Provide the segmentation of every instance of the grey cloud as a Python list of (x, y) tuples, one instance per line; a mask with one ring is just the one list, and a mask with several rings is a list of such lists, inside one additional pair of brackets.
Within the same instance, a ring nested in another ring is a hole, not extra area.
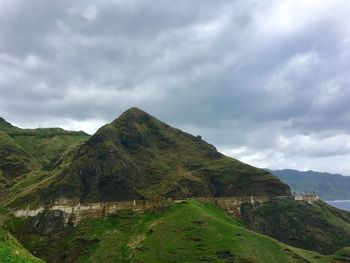
[[(304, 167), (308, 159), (317, 170), (317, 163), (313, 158), (325, 158), (339, 154), (349, 157), (350, 149), (338, 147), (341, 141), (347, 141), (349, 117), (349, 66), (350, 62), (348, 16), (341, 16), (350, 10), (350, 4), (340, 1), (316, 3), (312, 8), (301, 1), (270, 1), (263, 3), (253, 1), (155, 1), (48, 1), (37, 0), (29, 2), (13, 1), (5, 11), (0, 11), (0, 115), (24, 127), (39, 122), (76, 129), (79, 122), (91, 132), (103, 121), (110, 121), (128, 107), (138, 106), (172, 124), (194, 133), (199, 133), (225, 151), (246, 147), (250, 151), (242, 151), (239, 156), (256, 164), (274, 164), (271, 159), (282, 165), (288, 165), (288, 159)], [(304, 142), (300, 139), (313, 134), (314, 144), (327, 142), (328, 149), (303, 147), (296, 149), (280, 147), (280, 136), (297, 144)], [(295, 159), (295, 154), (304, 155), (305, 160)], [(329, 157), (337, 166), (340, 158)], [(279, 15), (285, 8), (288, 13)], [(70, 119), (74, 124), (68, 125)]]

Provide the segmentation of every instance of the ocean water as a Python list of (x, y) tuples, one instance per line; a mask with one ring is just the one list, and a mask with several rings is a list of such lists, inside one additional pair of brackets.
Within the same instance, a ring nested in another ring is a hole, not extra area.
[(326, 201), (328, 204), (337, 208), (345, 210), (350, 211), (350, 200), (338, 200), (336, 201)]

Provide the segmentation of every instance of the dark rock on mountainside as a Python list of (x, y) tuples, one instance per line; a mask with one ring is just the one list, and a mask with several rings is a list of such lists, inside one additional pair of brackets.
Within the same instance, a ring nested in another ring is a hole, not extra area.
[(54, 210), (50, 211), (46, 211), (38, 216), (37, 220), (34, 224), (34, 229), (39, 233), (43, 235), (47, 235), (62, 230), (68, 226), (69, 220), (69, 215), (66, 213), (62, 211), (58, 210)]
[(264, 195), (274, 196), (283, 195), (290, 195), (290, 188), (268, 172), (248, 165), (223, 155), (216, 150), (214, 146), (209, 144), (200, 138), (171, 127), (139, 109), (131, 108), (114, 121), (100, 128), (78, 151), (67, 169), (63, 171), (55, 183), (51, 184), (41, 196), (42, 201), (49, 202), (54, 200), (58, 197), (76, 198), (84, 202), (90, 201), (127, 200), (159, 197), (182, 198), (196, 196), (221, 196)]

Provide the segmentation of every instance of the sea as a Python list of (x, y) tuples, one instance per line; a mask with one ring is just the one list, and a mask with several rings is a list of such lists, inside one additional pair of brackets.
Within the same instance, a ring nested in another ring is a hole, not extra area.
[(337, 208), (345, 210), (350, 211), (350, 200), (336, 200), (334, 201), (326, 201), (328, 204)]

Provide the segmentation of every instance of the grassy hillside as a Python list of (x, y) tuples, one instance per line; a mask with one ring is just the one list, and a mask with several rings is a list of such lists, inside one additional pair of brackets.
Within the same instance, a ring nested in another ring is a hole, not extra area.
[(43, 261), (36, 258), (27, 251), (23, 247), (11, 234), (6, 231), (2, 229), (3, 224), (10, 218), (4, 209), (0, 207), (0, 262), (3, 263), (38, 263)]
[(39, 196), (37, 193), (40, 189), (46, 187), (69, 163), (78, 146), (89, 138), (89, 135), (82, 132), (72, 132), (57, 128), (33, 129), (21, 129), (13, 126), (0, 117), (0, 195), (1, 199), (0, 202), (3, 206), (14, 202), (20, 203), (21, 198), (26, 198), (32, 195), (34, 200)]
[(34, 170), (38, 170), (39, 166), (35, 159), (18, 144), (12, 137), (5, 133), (0, 131), (0, 169), (1, 173), (0, 182), (4, 184), (8, 181), (11, 181), (22, 175)]
[(344, 176), (337, 174), (324, 173), (311, 171), (301, 172), (302, 171), (292, 170), (287, 169), (285, 170), (281, 170), (269, 171), (280, 178), (284, 182), (291, 186), (292, 191), (297, 193), (314, 192), (318, 194), (323, 200), (350, 200), (350, 176)]
[(282, 195), (289, 195), (290, 191), (288, 186), (282, 183), (275, 177), (266, 171), (250, 166), (221, 154), (212, 146), (201, 139), (171, 127), (135, 107), (125, 112), (117, 119), (101, 128), (81, 147), (68, 168), (61, 175), (58, 180), (43, 193), (42, 199), (47, 202), (59, 196), (64, 196), (70, 198), (80, 198), (81, 202), (90, 201), (125, 200), (162, 197), (181, 198), (195, 196)]
[(34, 251), (49, 262), (190, 262), (329, 262), (335, 262), (334, 257), (348, 259), (346, 250), (340, 251), (339, 255), (329, 256), (324, 256), (317, 253), (294, 248), (279, 242), (271, 238), (251, 231), (245, 228), (237, 221), (231, 218), (214, 206), (193, 201), (174, 204), (164, 212), (150, 212), (138, 213), (126, 210), (105, 219), (92, 219), (84, 221), (75, 228), (69, 226), (65, 231), (59, 230), (48, 235), (41, 235), (33, 230), (32, 224), (37, 219), (17, 220), (7, 226), (15, 234), (30, 251)]
[(0, 229), (0, 262), (3, 263), (36, 263), (43, 262), (43, 261), (35, 257), (22, 247), (13, 236), (6, 232)]
[(350, 213), (345, 211), (334, 208), (321, 201), (317, 201), (311, 205), (304, 202), (298, 202), (291, 200), (280, 200), (258, 205), (245, 204), (242, 208), (242, 219), (249, 228), (253, 230), (273, 237), (285, 243), (302, 248), (321, 252), (327, 254), (331, 254), (343, 247), (350, 246)]

